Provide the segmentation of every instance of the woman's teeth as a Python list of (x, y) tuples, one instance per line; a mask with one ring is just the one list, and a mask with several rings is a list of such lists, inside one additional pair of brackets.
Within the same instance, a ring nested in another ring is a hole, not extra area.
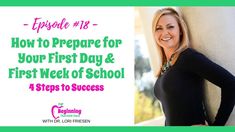
[(166, 38), (162, 38), (163, 41), (167, 41), (171, 39), (170, 37)]

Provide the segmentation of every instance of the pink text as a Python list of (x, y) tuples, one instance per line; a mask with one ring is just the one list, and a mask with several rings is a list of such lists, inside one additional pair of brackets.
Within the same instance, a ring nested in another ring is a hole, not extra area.
[(33, 27), (32, 25), (32, 30), (36, 30), (37, 32), (38, 33), (39, 33), (41, 29), (51, 30), (52, 29), (61, 29), (59, 30), (67, 29), (69, 26), (70, 25), (69, 22), (66, 22), (66, 18), (63, 18), (59, 23), (58, 21), (50, 22), (49, 20), (43, 21), (42, 18), (37, 18), (37, 16), (34, 20)]

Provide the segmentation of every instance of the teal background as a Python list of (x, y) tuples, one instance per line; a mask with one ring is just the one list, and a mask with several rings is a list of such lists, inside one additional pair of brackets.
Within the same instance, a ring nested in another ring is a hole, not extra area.
[(114, 1), (108, 0), (76, 0), (78, 1), (72, 0), (66, 0), (62, 1), (54, 0), (40, 0), (36, 1), (30, 0), (6, 0), (0, 2), (0, 6), (234, 6), (235, 4), (235, 0), (118, 0)]
[(27, 132), (43, 132), (47, 131), (54, 132), (79, 132), (77, 131), (86, 132), (128, 132), (132, 131), (137, 132), (220, 132), (229, 131), (234, 132), (235, 128), (235, 127), (202, 127), (198, 126), (190, 127), (145, 127), (141, 126), (125, 127), (106, 127), (104, 126), (100, 127), (96, 127), (92, 126), (94, 127), (1, 127), (0, 130), (4, 132), (7, 131), (12, 131), (16, 132), (20, 131)]

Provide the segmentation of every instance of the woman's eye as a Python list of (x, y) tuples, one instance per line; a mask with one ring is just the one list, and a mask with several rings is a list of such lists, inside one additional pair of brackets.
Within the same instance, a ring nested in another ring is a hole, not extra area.
[(171, 29), (175, 27), (174, 26), (170, 26), (167, 28)]
[(155, 32), (156, 31), (162, 30), (162, 28), (156, 28)]

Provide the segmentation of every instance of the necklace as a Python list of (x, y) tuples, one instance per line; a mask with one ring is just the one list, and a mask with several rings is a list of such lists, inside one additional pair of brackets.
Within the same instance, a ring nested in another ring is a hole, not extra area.
[(169, 60), (164, 64), (163, 65), (161, 70), (161, 74), (163, 74), (172, 66), (171, 62), (172, 64), (172, 60), (174, 56), (174, 54), (172, 54)]

